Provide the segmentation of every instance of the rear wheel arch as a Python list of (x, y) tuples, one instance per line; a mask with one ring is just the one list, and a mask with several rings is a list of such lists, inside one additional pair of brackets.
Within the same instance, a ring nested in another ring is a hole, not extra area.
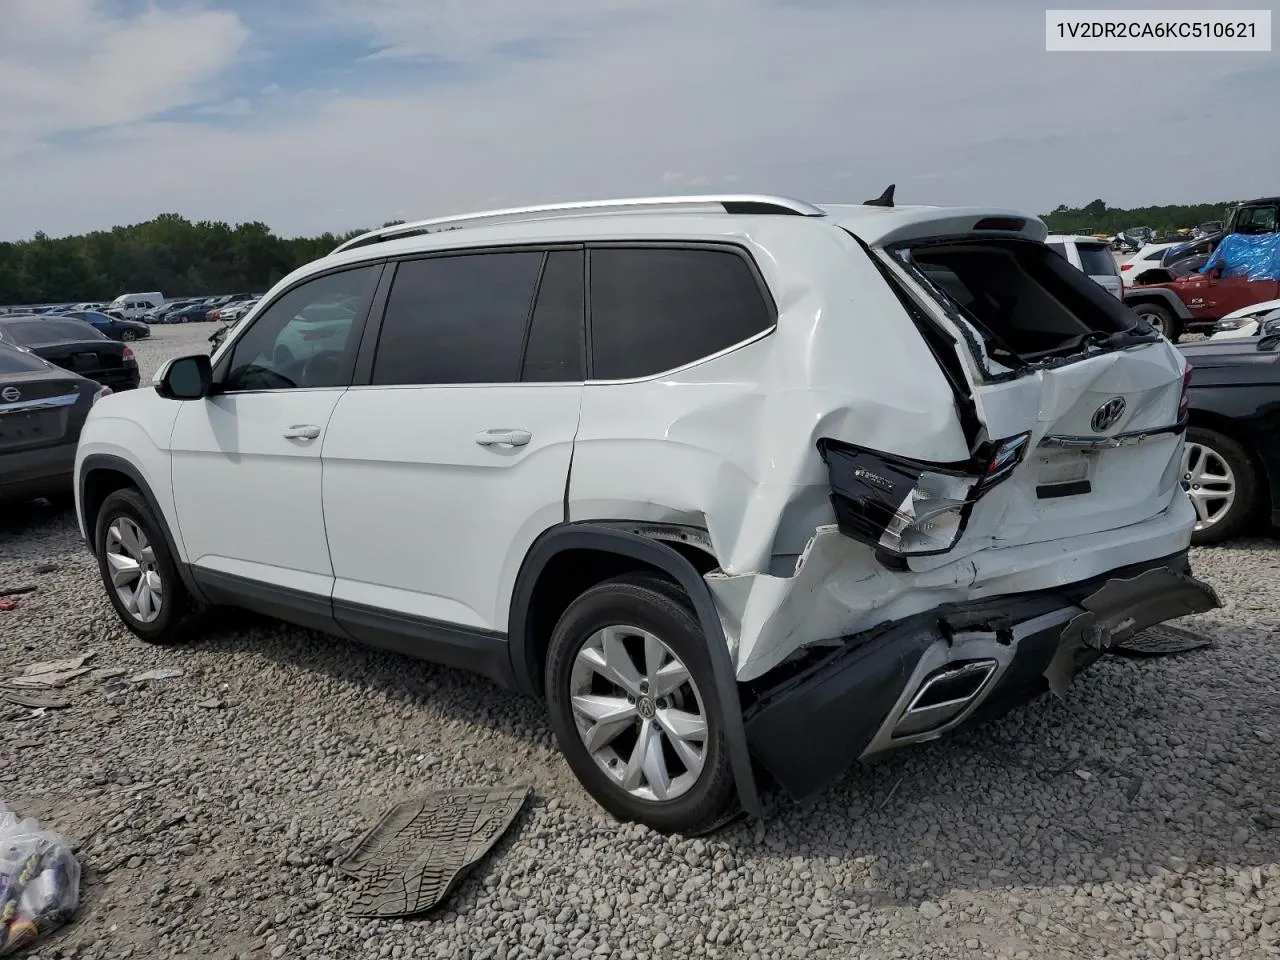
[(510, 658), (518, 688), (531, 695), (542, 697), (545, 660), (552, 630), (569, 603), (596, 584), (628, 573), (650, 574), (673, 584), (687, 597), (705, 637), (716, 680), (714, 693), (723, 707), (736, 785), (742, 808), (756, 816), (761, 810), (748, 751), (736, 676), (715, 603), (695, 562), (702, 551), (697, 547), (684, 547), (595, 523), (567, 523), (546, 531), (531, 547), (516, 578), (509, 617)]

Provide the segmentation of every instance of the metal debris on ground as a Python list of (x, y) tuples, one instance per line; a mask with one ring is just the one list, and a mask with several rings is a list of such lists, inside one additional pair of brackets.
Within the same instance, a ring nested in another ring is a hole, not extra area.
[(1128, 640), (1113, 646), (1113, 652), (1126, 655), (1148, 656), (1169, 655), (1214, 646), (1214, 641), (1211, 637), (1173, 626), (1162, 624), (1143, 631)]
[(140, 673), (130, 678), (130, 682), (136, 683), (157, 680), (171, 679), (183, 676), (183, 670), (174, 668), (162, 668)]
[(334, 867), (360, 883), (351, 914), (357, 917), (401, 918), (427, 912), (440, 904), (510, 827), (531, 791), (528, 786), (441, 790), (394, 805)]
[(41, 937), (66, 923), (78, 908), (80, 877), (80, 868), (67, 843), (55, 833), (44, 829), (32, 818), (23, 819), (0, 803), (0, 956), (7, 956), (27, 948)]

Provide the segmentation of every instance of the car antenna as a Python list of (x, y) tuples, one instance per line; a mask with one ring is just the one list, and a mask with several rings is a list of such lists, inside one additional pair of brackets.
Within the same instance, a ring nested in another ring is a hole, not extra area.
[(864, 201), (863, 205), (889, 207), (894, 207), (894, 198), (895, 184), (890, 184), (879, 197), (871, 200)]

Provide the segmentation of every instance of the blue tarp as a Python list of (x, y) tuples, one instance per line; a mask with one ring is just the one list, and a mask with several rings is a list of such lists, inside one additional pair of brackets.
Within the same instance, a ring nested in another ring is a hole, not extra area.
[(1203, 275), (1216, 268), (1223, 268), (1223, 276), (1242, 276), (1250, 280), (1280, 280), (1280, 234), (1247, 235), (1243, 234), (1230, 234), (1224, 238), (1199, 272)]

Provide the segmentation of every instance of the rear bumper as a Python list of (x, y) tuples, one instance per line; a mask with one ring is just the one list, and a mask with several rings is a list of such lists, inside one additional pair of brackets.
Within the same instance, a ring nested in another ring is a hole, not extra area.
[(1062, 695), (1073, 679), (1117, 643), (1157, 623), (1221, 606), (1214, 589), (1191, 576), (1185, 553), (1111, 571), (1099, 577), (1055, 589), (945, 606), (847, 638), (843, 646), (761, 694), (743, 716), (750, 753), (789, 794), (800, 799), (817, 791), (854, 761), (893, 748), (935, 739), (960, 727), (998, 713), (1047, 689)]
[(75, 441), (38, 449), (11, 453), (0, 453), (0, 499), (30, 499), (51, 494), (71, 491), (77, 446)]

